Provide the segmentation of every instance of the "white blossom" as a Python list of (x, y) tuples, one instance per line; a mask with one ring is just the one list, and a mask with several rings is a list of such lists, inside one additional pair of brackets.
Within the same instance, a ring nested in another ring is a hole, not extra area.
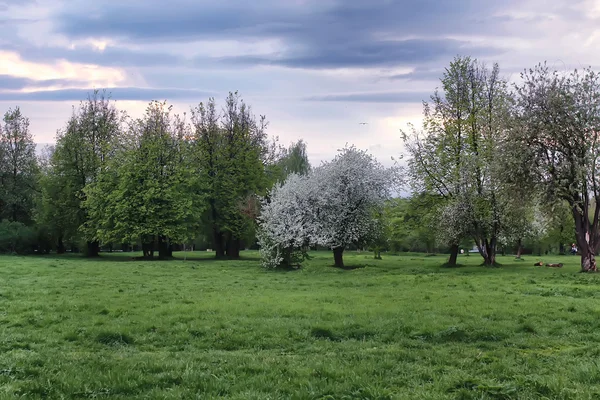
[(284, 184), (277, 184), (263, 201), (259, 225), (258, 237), (263, 265), (268, 268), (298, 264), (307, 255), (304, 250), (307, 246), (316, 244), (343, 251), (344, 247), (352, 243), (364, 243), (375, 237), (379, 226), (374, 212), (382, 208), (385, 199), (389, 197), (391, 174), (370, 155), (353, 147), (343, 149), (333, 161), (324, 164), (304, 176), (293, 174), (288, 177)]
[(290, 266), (300, 262), (304, 259), (305, 254), (302, 250), (303, 246), (307, 244), (311, 229), (306, 210), (308, 205), (307, 189), (309, 188), (309, 177), (290, 173), (284, 184), (275, 184), (268, 197), (262, 200), (261, 214), (258, 219), (259, 227), (257, 235), (260, 247), (260, 251), (263, 264), (266, 268), (274, 268), (282, 266)]
[(367, 240), (374, 233), (375, 223), (373, 216), (374, 209), (383, 207), (384, 201), (389, 197), (390, 173), (370, 155), (353, 147), (342, 150), (332, 162), (324, 164), (316, 169), (311, 177), (312, 191), (310, 210), (313, 223), (311, 242), (334, 249)]

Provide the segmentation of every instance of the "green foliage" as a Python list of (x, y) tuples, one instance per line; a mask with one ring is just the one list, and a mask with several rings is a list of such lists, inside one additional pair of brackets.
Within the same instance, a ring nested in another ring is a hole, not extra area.
[(12, 253), (23, 254), (32, 252), (37, 241), (37, 236), (34, 229), (20, 222), (4, 220), (0, 224), (0, 253)]
[(301, 271), (263, 271), (256, 252), (243, 252), (240, 261), (218, 261), (205, 252), (188, 254), (188, 261), (151, 262), (127, 261), (131, 256), (108, 255), (100, 260), (84, 260), (72, 256), (0, 257), (1, 290), (0, 384), (5, 398), (131, 398), (184, 399), (188, 398), (271, 399), (587, 399), (600, 396), (600, 372), (598, 368), (597, 325), (598, 275), (578, 274), (578, 257), (541, 257), (541, 262), (565, 262), (563, 269), (537, 268), (532, 265), (538, 258), (525, 256), (526, 262), (514, 263), (511, 257), (498, 257), (504, 268), (482, 270), (479, 257), (459, 257), (463, 268), (441, 269), (444, 258), (412, 254), (375, 261), (370, 254), (345, 251), (348, 264), (365, 266), (352, 272), (331, 268), (330, 252), (313, 252)]
[(445, 250), (445, 246), (439, 246), (436, 235), (435, 224), (437, 218), (437, 208), (441, 200), (438, 196), (422, 193), (409, 198), (397, 198), (387, 201), (383, 218), (386, 224), (386, 228), (388, 239), (388, 249), (395, 252), (403, 251), (430, 252), (439, 251), (440, 247)]
[(442, 87), (441, 93), (436, 90), (429, 103), (424, 103), (424, 120), (422, 133), (413, 129), (412, 135), (404, 135), (405, 143), (410, 154), (409, 171), (415, 190), (442, 197), (446, 203), (439, 213), (438, 229), (451, 245), (456, 245), (465, 237), (473, 238), (486, 265), (494, 265), (497, 242), (513, 221), (503, 217), (515, 198), (513, 188), (505, 185), (503, 181), (505, 165), (503, 148), (510, 141), (507, 137), (512, 100), (505, 80), (501, 78), (498, 63), (491, 68), (469, 57), (456, 57), (445, 71), (441, 79)]
[(41, 177), (42, 195), (39, 206), (38, 221), (53, 230), (60, 247), (63, 240), (73, 240), (82, 236), (87, 241), (92, 243), (95, 239), (94, 233), (88, 229), (89, 217), (83, 204), (86, 199), (84, 190), (87, 186), (96, 182), (99, 175), (113, 155), (112, 150), (113, 141), (118, 137), (121, 128), (122, 118), (109, 96), (105, 92), (94, 91), (73, 113), (63, 130), (58, 132), (56, 145), (51, 155), (46, 168)]
[(521, 73), (521, 82), (515, 86), (517, 103), (514, 111), (516, 123), (510, 137), (524, 155), (523, 159), (528, 160), (527, 167), (520, 171), (520, 175), (534, 178), (529, 180), (529, 184), (543, 191), (550, 200), (560, 199), (568, 203), (573, 215), (578, 248), (581, 252), (581, 267), (583, 272), (593, 272), (597, 270), (595, 256), (600, 248), (600, 213), (593, 209), (592, 202), (597, 202), (600, 197), (599, 165), (598, 161), (600, 132), (600, 74), (590, 68), (564, 73), (551, 69), (544, 63)]
[(203, 186), (197, 190), (208, 200), (208, 209), (204, 220), (211, 228), (214, 248), (218, 257), (228, 256), (232, 258), (238, 258), (242, 238), (255, 228), (254, 220), (258, 212), (258, 195), (264, 195), (269, 186), (268, 180), (265, 174), (265, 163), (268, 156), (268, 147), (266, 139), (267, 121), (263, 115), (257, 120), (253, 115), (249, 106), (242, 101), (237, 93), (230, 93), (226, 99), (223, 113), (218, 113), (214, 99), (210, 99), (206, 104), (201, 103), (192, 110), (192, 148), (194, 163)]
[(141, 238), (143, 243), (183, 242), (192, 238), (199, 227), (196, 219), (202, 214), (202, 199), (192, 190), (198, 188), (198, 176), (193, 173), (188, 144), (182, 140), (186, 133), (183, 122), (178, 117), (172, 115), (171, 108), (164, 103), (151, 102), (143, 118), (132, 122), (127, 137), (98, 176), (97, 181), (87, 185), (84, 191), (87, 198), (84, 205), (89, 217), (87, 227), (92, 234), (92, 238), (107, 243), (133, 242)]
[(21, 222), (25, 224), (31, 224), (35, 198), (36, 184), (36, 177), (38, 169), (33, 138), (29, 128), (29, 119), (22, 114), (20, 108), (16, 107), (7, 111), (0, 126), (0, 219), (6, 219)]
[(271, 179), (273, 183), (278, 182), (284, 182), (290, 174), (307, 175), (311, 170), (311, 166), (308, 159), (307, 148), (307, 144), (301, 139), (296, 142), (291, 143), (288, 148), (282, 147), (280, 148), (278, 153), (274, 155), (275, 160), (267, 166), (267, 174), (271, 175)]

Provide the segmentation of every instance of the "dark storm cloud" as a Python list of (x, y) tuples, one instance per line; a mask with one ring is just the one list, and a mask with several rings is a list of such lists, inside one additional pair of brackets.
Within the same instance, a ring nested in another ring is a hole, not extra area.
[(354, 93), (346, 94), (324, 95), (314, 96), (305, 98), (304, 100), (309, 101), (338, 102), (351, 102), (374, 103), (417, 103), (429, 99), (431, 93), (419, 92), (368, 92), (366, 93)]
[[(102, 1), (79, 8), (72, 7), (57, 16), (58, 31), (74, 38), (105, 37), (116, 37), (136, 43), (182, 43), (202, 40), (225, 39), (248, 40), (275, 39), (284, 45), (281, 53), (265, 56), (225, 57), (222, 62), (247, 65), (253, 64), (315, 69), (349, 67), (376, 67), (398, 65), (414, 65), (421, 62), (447, 58), (458, 53), (480, 54), (485, 50), (471, 46), (467, 41), (447, 39), (452, 35), (489, 32), (495, 27), (487, 22), (488, 16), (501, 8), (499, 4), (474, 0), (425, 0), (401, 1), (381, 0), (278, 2), (271, 0), (259, 2), (231, 1), (218, 2), (173, 0), (169, 2), (131, 0), (127, 2)], [(495, 53), (494, 49), (488, 47), (487, 53)]]
[[(131, 87), (121, 87), (117, 88), (105, 88), (113, 100), (132, 100), (137, 101), (166, 100), (193, 99), (202, 100), (207, 97), (215, 95), (212, 93), (198, 90), (141, 88)], [(85, 99), (94, 89), (63, 89), (59, 90), (49, 90), (29, 92), (0, 92), (0, 101), (77, 101)]]

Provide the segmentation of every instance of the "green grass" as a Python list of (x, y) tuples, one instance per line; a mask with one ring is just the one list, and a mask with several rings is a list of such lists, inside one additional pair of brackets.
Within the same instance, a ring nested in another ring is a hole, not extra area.
[(346, 253), (345, 264), (365, 267), (351, 270), (334, 270), (330, 253), (315, 253), (302, 270), (279, 272), (261, 270), (255, 253), (244, 253), (245, 260), (231, 262), (206, 259), (142, 262), (115, 255), (92, 261), (74, 257), (0, 257), (0, 399), (36, 398), (253, 399), (591, 399), (600, 397), (600, 275), (580, 274), (577, 257), (541, 257), (544, 262), (565, 262), (564, 269), (532, 267), (539, 258), (530, 256), (522, 263), (511, 257), (499, 257), (502, 268), (479, 268), (480, 256), (461, 257), (462, 268), (440, 268), (446, 258), (417, 255), (383, 256), (383, 260), (374, 260), (371, 254)]

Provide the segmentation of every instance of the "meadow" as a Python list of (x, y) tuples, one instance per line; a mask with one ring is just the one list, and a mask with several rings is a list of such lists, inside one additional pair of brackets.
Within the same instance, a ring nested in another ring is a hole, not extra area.
[[(360, 268), (345, 270), (334, 269), (331, 253), (315, 253), (300, 271), (268, 271), (261, 269), (257, 253), (244, 252), (240, 261), (220, 261), (209, 259), (213, 254), (193, 253), (194, 259), (165, 261), (135, 261), (125, 254), (104, 255), (100, 260), (88, 260), (73, 255), (38, 257), (0, 256), (0, 399), (22, 398), (31, 399), (47, 398), (242, 399), (591, 399), (600, 397), (600, 298), (598, 274), (580, 274), (577, 256), (525, 256), (522, 262), (512, 257), (499, 257), (502, 268), (483, 268), (479, 255), (460, 256), (461, 268), (441, 268), (446, 257), (411, 254), (396, 256), (384, 254), (382, 260), (374, 260), (371, 253), (346, 252), (345, 263)], [(532, 266), (537, 260), (565, 263), (561, 270)]]

